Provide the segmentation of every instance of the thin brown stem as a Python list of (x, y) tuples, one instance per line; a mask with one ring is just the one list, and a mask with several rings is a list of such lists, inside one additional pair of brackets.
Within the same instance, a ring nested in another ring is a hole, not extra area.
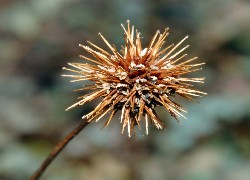
[(83, 121), (74, 129), (61, 141), (56, 145), (52, 151), (41, 165), (30, 178), (30, 180), (37, 180), (39, 179), (46, 169), (57, 156), (71, 140), (85, 127), (90, 123), (86, 121)]

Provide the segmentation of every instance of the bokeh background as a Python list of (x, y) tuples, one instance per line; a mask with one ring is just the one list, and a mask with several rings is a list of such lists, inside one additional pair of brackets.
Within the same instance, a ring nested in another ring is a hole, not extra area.
[(170, 179), (193, 180), (212, 180), (216, 179), (239, 180), (245, 180), (250, 179), (250, 36), (250, 1), (246, 0), (135, 0), (112, 0), (108, 1), (94, 0), (26, 0), (21, 1), (9, 0), (0, 0), (0, 180), (18, 180), (27, 179), (40, 164), (58, 141), (62, 138), (81, 121), (81, 116), (91, 110), (97, 104), (91, 103), (65, 113), (65, 108), (73, 103), (79, 94), (72, 92), (79, 84), (68, 83), (70, 79), (60, 77), (64, 73), (61, 68), (69, 62), (83, 62), (77, 55), (86, 53), (77, 45), (88, 40), (105, 47), (97, 33), (101, 32), (108, 39), (118, 47), (123, 44), (123, 32), (119, 23), (126, 23), (127, 18), (139, 29), (143, 36), (143, 42), (145, 46), (157, 29), (163, 31), (165, 27), (170, 27), (169, 43), (177, 42), (187, 35), (191, 35), (186, 43), (191, 45), (188, 51), (190, 57), (199, 55), (199, 62), (206, 62), (203, 71), (195, 73), (194, 76), (206, 76), (206, 83), (198, 86), (202, 90), (209, 94), (200, 100), (200, 104), (185, 101), (181, 102), (188, 108), (187, 120), (182, 119), (182, 127), (161, 108), (159, 108), (160, 117), (164, 119), (167, 125), (166, 130), (158, 131), (151, 127), (149, 136), (144, 136), (138, 130), (137, 137), (133, 140), (129, 140), (126, 134), (122, 135), (120, 124), (114, 120), (107, 129), (100, 130), (104, 121), (87, 126), (65, 149), (46, 171), (42, 179), (61, 180), (77, 179), (106, 180), (126, 180), (130, 179), (157, 180)]

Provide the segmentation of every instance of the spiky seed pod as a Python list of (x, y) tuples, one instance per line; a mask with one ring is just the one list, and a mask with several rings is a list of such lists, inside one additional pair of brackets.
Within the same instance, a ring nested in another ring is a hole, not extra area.
[(192, 96), (200, 96), (205, 93), (192, 88), (192, 83), (203, 83), (204, 78), (189, 78), (183, 76), (196, 71), (201, 70), (200, 66), (205, 63), (192, 63), (197, 57), (186, 59), (187, 54), (180, 54), (189, 47), (188, 45), (180, 49), (180, 45), (189, 37), (187, 36), (178, 43), (176, 45), (172, 44), (164, 48), (161, 47), (165, 44), (165, 38), (169, 35), (168, 28), (161, 34), (159, 30), (156, 33), (147, 47), (143, 48), (141, 43), (140, 34), (137, 30), (134, 30), (134, 26), (130, 27), (129, 21), (127, 21), (127, 30), (123, 25), (125, 45), (120, 54), (114, 45), (112, 45), (99, 33), (100, 36), (112, 52), (107, 52), (95, 44), (88, 42), (92, 48), (84, 45), (78, 45), (94, 57), (92, 58), (84, 56), (79, 56), (92, 63), (91, 64), (85, 63), (68, 63), (74, 69), (62, 68), (74, 73), (74, 75), (62, 75), (73, 78), (71, 82), (91, 80), (94, 84), (85, 85), (83, 88), (77, 89), (77, 91), (92, 90), (92, 92), (85, 95), (81, 96), (79, 101), (66, 109), (67, 110), (84, 104), (97, 98), (102, 97), (102, 101), (97, 105), (93, 111), (83, 116), (89, 122), (94, 120), (97, 122), (109, 112), (109, 117), (104, 126), (108, 126), (114, 115), (121, 110), (121, 114), (120, 118), (122, 125), (122, 134), (127, 126), (128, 136), (131, 137), (131, 133), (136, 125), (140, 127), (141, 121), (144, 121), (146, 134), (148, 134), (148, 127), (151, 122), (157, 129), (163, 129), (164, 123), (159, 118), (155, 111), (155, 106), (164, 106), (170, 114), (179, 122), (178, 117), (183, 116), (180, 112), (187, 112), (179, 105), (170, 98), (175, 94), (179, 95), (189, 100), (193, 100)]

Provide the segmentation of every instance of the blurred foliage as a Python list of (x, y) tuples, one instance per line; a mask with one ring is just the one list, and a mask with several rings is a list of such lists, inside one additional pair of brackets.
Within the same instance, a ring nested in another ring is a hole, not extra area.
[(36, 0), (17, 1), (13, 0), (2, 0), (0, 4), (0, 160), (0, 180), (21, 179), (27, 179), (40, 164), (56, 143), (78, 124), (82, 116), (96, 105), (95, 102), (66, 113), (63, 109), (73, 103), (77, 95), (70, 92), (78, 85), (70, 83), (61, 77), (62, 72), (61, 68), (69, 61), (81, 61), (77, 55), (86, 53), (77, 45), (88, 40), (103, 45), (98, 35), (99, 31), (118, 47), (123, 44), (123, 33), (119, 23), (125, 23), (128, 18), (141, 31), (145, 45), (156, 30), (170, 27), (169, 43), (178, 41), (188, 33), (191, 37), (188, 41), (192, 46), (188, 51), (190, 56), (199, 56), (200, 60), (206, 62), (204, 70), (196, 75), (206, 77), (206, 83), (199, 87), (208, 93), (208, 96), (202, 99), (200, 104), (183, 101), (189, 112), (187, 116), (188, 120), (182, 120), (183, 126), (179, 126), (163, 109), (159, 108), (160, 116), (166, 120), (167, 128), (163, 131), (158, 131), (151, 128), (149, 136), (142, 136), (139, 131), (136, 140), (128, 140), (127, 136), (120, 134), (121, 126), (114, 119), (110, 127), (101, 131), (102, 122), (90, 125), (78, 136), (72, 141), (45, 173), (43, 179), (65, 180), (72, 179), (125, 179), (163, 179), (208, 180), (212, 179), (247, 180), (250, 176), (250, 82), (250, 2), (246, 0), (212, 0), (208, 1), (188, 0), (135, 0), (112, 0), (108, 1), (94, 0), (44, 0), (40, 1)]

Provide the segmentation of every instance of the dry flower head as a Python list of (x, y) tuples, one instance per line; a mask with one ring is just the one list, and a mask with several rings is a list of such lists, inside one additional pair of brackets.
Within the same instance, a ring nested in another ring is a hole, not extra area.
[(121, 111), (120, 121), (122, 125), (122, 134), (127, 127), (128, 135), (130, 137), (136, 125), (141, 129), (141, 123), (145, 126), (146, 135), (148, 133), (149, 123), (152, 123), (157, 129), (164, 129), (164, 124), (155, 111), (155, 107), (160, 106), (164, 106), (170, 114), (179, 122), (178, 118), (181, 116), (184, 117), (181, 112), (186, 112), (181, 105), (173, 101), (172, 96), (178, 95), (190, 100), (194, 100), (192, 96), (200, 96), (206, 94), (193, 88), (192, 83), (203, 83), (204, 78), (194, 78), (184, 77), (185, 75), (203, 69), (199, 67), (205, 63), (193, 63), (197, 58), (186, 59), (187, 54), (182, 54), (183, 51), (187, 49), (189, 45), (182, 48), (179, 47), (189, 36), (185, 36), (177, 45), (172, 44), (163, 48), (166, 38), (169, 34), (168, 28), (162, 33), (158, 30), (155, 34), (147, 47), (142, 47), (140, 34), (127, 20), (127, 30), (122, 23), (121, 25), (124, 31), (124, 35), (125, 45), (120, 53), (115, 46), (110, 44), (100, 32), (99, 35), (111, 51), (109, 52), (90, 42), (88, 42), (91, 47), (79, 44), (79, 46), (92, 55), (92, 58), (80, 55), (80, 57), (92, 63), (67, 63), (74, 68), (62, 68), (73, 73), (73, 75), (62, 75), (72, 78), (71, 82), (84, 81), (88, 80), (94, 82), (76, 90), (77, 91), (91, 90), (91, 92), (79, 97), (80, 100), (66, 109), (66, 110), (83, 105), (88, 102), (100, 97), (102, 98), (101, 102), (97, 105), (93, 111), (83, 116), (88, 122), (94, 121), (98, 121), (110, 112), (110, 114), (104, 126), (108, 126), (116, 113)]

